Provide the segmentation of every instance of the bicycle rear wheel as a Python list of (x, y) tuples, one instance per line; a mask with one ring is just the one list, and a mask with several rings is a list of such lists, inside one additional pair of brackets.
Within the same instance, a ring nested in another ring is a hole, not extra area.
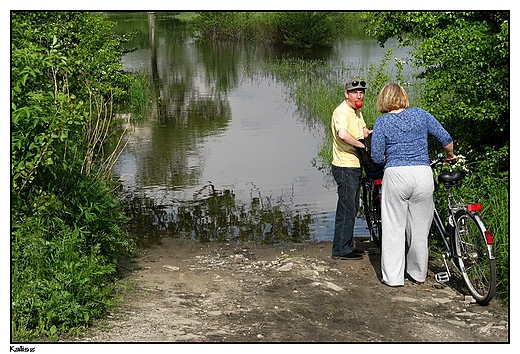
[(382, 235), (381, 220), (381, 208), (379, 196), (380, 192), (380, 185), (375, 185), (369, 181), (363, 181), (363, 205), (367, 227), (370, 233), (371, 241), (380, 247)]
[(481, 219), (476, 215), (470, 213), (465, 210), (460, 210), (455, 215), (456, 229), (454, 243), (455, 256), (464, 281), (470, 293), (480, 305), (487, 305), (495, 295), (496, 285), (496, 271), (495, 262), (491, 246), (489, 248), (486, 242), (486, 229)]

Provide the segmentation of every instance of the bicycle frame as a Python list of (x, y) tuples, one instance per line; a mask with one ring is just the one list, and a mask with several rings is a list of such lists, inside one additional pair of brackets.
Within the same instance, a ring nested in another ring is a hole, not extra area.
[(433, 221), (439, 231), (440, 234), (446, 248), (447, 252), (442, 254), (443, 261), (445, 266), (446, 272), (440, 272), (435, 274), (435, 280), (440, 283), (446, 282), (450, 280), (452, 276), (449, 267), (447, 263), (447, 258), (454, 264), (454, 259), (461, 255), (455, 255), (453, 248), (448, 241), (448, 238), (453, 236), (455, 232), (454, 221), (454, 212), (452, 208), (450, 208), (449, 223), (445, 226), (442, 220), (437, 209), (434, 207)]
[(451, 254), (451, 247), (447, 241), (447, 239), (449, 235), (448, 231), (442, 221), (437, 209), (434, 209), (433, 221), (438, 229), (441, 235), (441, 237), (449, 253)]

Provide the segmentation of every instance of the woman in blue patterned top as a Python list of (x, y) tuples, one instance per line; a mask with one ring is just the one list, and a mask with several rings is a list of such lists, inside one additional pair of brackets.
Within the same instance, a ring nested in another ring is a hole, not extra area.
[(434, 185), (432, 170), (429, 165), (428, 148), (428, 134), (433, 135), (443, 146), (447, 156), (446, 161), (457, 160), (453, 148), (453, 139), (433, 115), (420, 108), (409, 108), (409, 100), (405, 89), (398, 84), (390, 83), (383, 87), (377, 99), (377, 110), (384, 114), (376, 119), (372, 135), (371, 156), (375, 163), (386, 162), (382, 190), (382, 230), (381, 259), (382, 283), (393, 287), (404, 286), (405, 271), (416, 283), (424, 282), (427, 274), (428, 264), (428, 236), (433, 216), (434, 203), (433, 199)]

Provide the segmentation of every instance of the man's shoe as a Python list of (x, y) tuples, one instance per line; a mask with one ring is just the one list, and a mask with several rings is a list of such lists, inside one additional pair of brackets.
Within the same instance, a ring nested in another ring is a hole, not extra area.
[(332, 256), (333, 259), (338, 260), (358, 260), (363, 259), (363, 256), (360, 254), (355, 253), (357, 252), (353, 252), (343, 256)]
[(364, 255), (365, 253), (365, 251), (357, 249), (354, 249), (353, 253), (361, 255)]

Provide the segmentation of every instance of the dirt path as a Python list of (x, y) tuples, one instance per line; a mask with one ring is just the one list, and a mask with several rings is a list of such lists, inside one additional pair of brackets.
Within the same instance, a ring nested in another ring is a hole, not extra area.
[(476, 304), (455, 289), (436, 283), (431, 273), (423, 286), (406, 281), (404, 288), (390, 288), (380, 284), (379, 277), (379, 251), (371, 242), (358, 242), (358, 248), (368, 251), (362, 261), (337, 261), (330, 258), (331, 246), (330, 242), (280, 247), (267, 247), (247, 245), (202, 245), (166, 238), (161, 245), (151, 248), (138, 262), (138, 267), (118, 285), (125, 302), (105, 321), (96, 323), (90, 332), (81, 338), (74, 338), (74, 342), (317, 342), (325, 343), (338, 342), (368, 343), (379, 342), (509, 342), (509, 311), (495, 300), (485, 307)]

